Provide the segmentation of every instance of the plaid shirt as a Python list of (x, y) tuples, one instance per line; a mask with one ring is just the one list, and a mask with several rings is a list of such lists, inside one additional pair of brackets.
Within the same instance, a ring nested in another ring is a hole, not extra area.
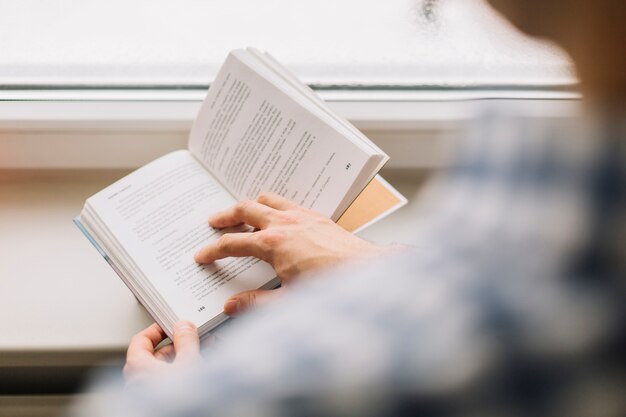
[(237, 320), (227, 331), (222, 341), (205, 352), (206, 362), (184, 374), (122, 392), (110, 384), (74, 411), (81, 415), (158, 416), (425, 415), (451, 416), (456, 415), (626, 415), (624, 362), (626, 277), (624, 237), (626, 229), (626, 123), (596, 119), (594, 124), (574, 119), (547, 119), (521, 116), (515, 108), (491, 110), (475, 122), (452, 167), (428, 186), (415, 224), (406, 225), (415, 231), (414, 247), (403, 254), (364, 265), (348, 265), (313, 280), (304, 280), (288, 297)]

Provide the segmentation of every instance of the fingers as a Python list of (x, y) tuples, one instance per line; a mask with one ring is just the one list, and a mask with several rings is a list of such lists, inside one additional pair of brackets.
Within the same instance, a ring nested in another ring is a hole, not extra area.
[(188, 321), (182, 321), (175, 324), (173, 336), (173, 343), (176, 354), (176, 361), (189, 362), (195, 361), (199, 356), (199, 348), (200, 344), (197, 330), (194, 324)]
[(288, 199), (277, 194), (273, 193), (264, 193), (258, 196), (257, 201), (261, 204), (268, 206), (277, 210), (287, 210), (299, 208), (299, 206)]
[(134, 336), (129, 345), (126, 362), (123, 371), (128, 384), (163, 373), (170, 365), (166, 362), (173, 362), (185, 365), (200, 359), (198, 334), (196, 328), (191, 322), (180, 322), (175, 325), (172, 339), (173, 345), (164, 346), (155, 351), (155, 347), (167, 336), (157, 324), (152, 325)]
[(267, 227), (270, 217), (274, 210), (287, 210), (301, 208), (299, 206), (288, 199), (273, 193), (264, 193), (258, 196), (257, 201), (241, 201), (234, 206), (213, 216), (209, 219), (209, 223), (212, 227), (221, 228), (235, 226), (244, 223), (259, 229), (263, 229)]
[(175, 359), (176, 353), (173, 344), (169, 344), (160, 348), (154, 352), (154, 357), (157, 359), (167, 362), (171, 362)]
[(275, 290), (254, 290), (241, 292), (229, 298), (224, 305), (224, 312), (230, 316), (236, 316), (257, 305), (267, 303), (277, 296), (282, 289), (282, 288)]
[(152, 356), (154, 349), (160, 342), (166, 338), (166, 335), (157, 323), (153, 323), (152, 325), (135, 335), (131, 340), (128, 349), (127, 354), (127, 358), (145, 356), (147, 355)]
[(217, 241), (213, 242), (199, 250), (194, 256), (195, 261), (199, 263), (210, 263), (216, 260), (232, 256), (237, 257), (253, 256), (259, 259), (267, 260), (267, 255), (262, 246), (258, 244), (258, 233), (248, 232), (250, 233), (229, 233), (222, 236)]
[(255, 201), (243, 200), (232, 207), (216, 214), (209, 219), (209, 225), (216, 228), (221, 228), (235, 226), (244, 223), (249, 225), (257, 229), (262, 229), (266, 227), (269, 221), (269, 217), (274, 210), (268, 206)]

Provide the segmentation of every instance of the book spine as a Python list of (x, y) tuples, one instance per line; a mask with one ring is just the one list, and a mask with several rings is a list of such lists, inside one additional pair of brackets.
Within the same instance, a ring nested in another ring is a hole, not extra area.
[(78, 217), (73, 219), (73, 222), (83, 234), (91, 243), (112, 268), (118, 272), (109, 257), (103, 250), (100, 246), (83, 225)]
[(139, 303), (147, 310), (150, 315), (165, 332), (170, 339), (173, 337), (168, 327), (164, 325), (164, 324), (155, 313), (142, 298), (139, 294), (128, 281), (124, 275), (89, 232), (82, 223), (78, 217), (73, 219), (74, 223), (82, 233), (92, 244), (113, 270), (118, 275), (122, 281), (131, 292)]

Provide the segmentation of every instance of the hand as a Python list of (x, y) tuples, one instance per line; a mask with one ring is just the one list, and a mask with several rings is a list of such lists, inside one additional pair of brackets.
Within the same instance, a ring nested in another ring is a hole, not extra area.
[(175, 325), (173, 337), (173, 343), (155, 350), (156, 346), (167, 337), (159, 325), (155, 323), (133, 336), (128, 347), (126, 361), (123, 371), (127, 384), (148, 380), (181, 367), (186, 366), (200, 359), (199, 340), (196, 327), (191, 322), (180, 322)]
[(245, 224), (257, 229), (253, 232), (229, 233), (198, 251), (195, 256), (196, 263), (210, 263), (222, 258), (252, 256), (268, 262), (272, 265), (283, 286), (277, 290), (253, 290), (240, 293), (230, 298), (224, 305), (224, 311), (230, 315), (236, 315), (259, 302), (264, 301), (282, 291), (296, 278), (304, 273), (335, 265), (350, 259), (374, 255), (388, 251), (353, 235), (322, 215), (299, 206), (287, 199), (275, 194), (263, 194), (255, 201), (242, 201), (230, 208), (209, 218), (209, 225), (216, 228), (222, 228)]

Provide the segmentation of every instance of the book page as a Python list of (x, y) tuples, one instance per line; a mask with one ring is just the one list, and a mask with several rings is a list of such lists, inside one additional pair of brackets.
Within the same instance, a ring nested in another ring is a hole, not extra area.
[(305, 107), (303, 94), (296, 91), (264, 65), (253, 68), (254, 58), (248, 63), (243, 56), (231, 53), (213, 83), (191, 131), (189, 149), (226, 188), (239, 199), (253, 199), (263, 192), (270, 191), (331, 217), (371, 157), (367, 150), (357, 145), (341, 133), (320, 113), (319, 106)]
[(293, 73), (283, 66), (274, 58), (268, 53), (264, 53), (254, 48), (246, 48), (246, 50), (265, 65), (269, 66), (291, 85), (296, 89), (300, 91), (304, 94), (310, 97), (311, 101), (330, 117), (337, 120), (356, 137), (367, 146), (372, 148), (377, 153), (384, 156), (381, 160), (380, 169), (389, 158), (382, 149), (381, 149), (360, 131), (346, 120), (341, 118), (327, 107), (325, 102), (307, 85), (301, 82)]
[(210, 215), (235, 203), (235, 199), (218, 183), (188, 151), (177, 151), (158, 159), (136, 171), (88, 199), (89, 204), (157, 291), (167, 302), (178, 318), (192, 320), (198, 327), (221, 312), (223, 303), (230, 296), (241, 291), (260, 287), (275, 277), (274, 271), (268, 264), (253, 258), (227, 258), (208, 265), (197, 265), (193, 259), (194, 253), (203, 246), (219, 238), (223, 233), (208, 226), (207, 220)]

